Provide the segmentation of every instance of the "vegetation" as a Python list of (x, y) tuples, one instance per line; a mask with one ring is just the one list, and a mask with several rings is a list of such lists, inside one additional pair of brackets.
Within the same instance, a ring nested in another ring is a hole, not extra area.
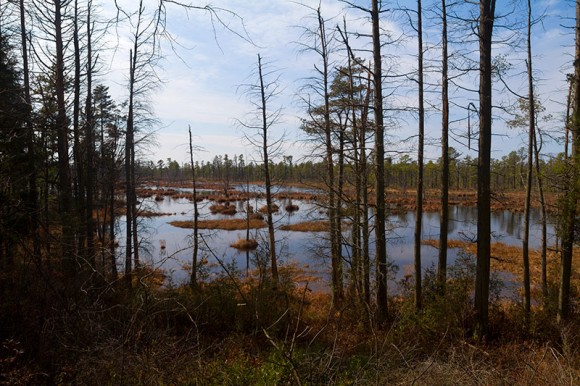
[[(194, 161), (193, 135), (189, 130), (189, 163), (150, 161), (142, 151), (151, 140), (155, 122), (149, 101), (160, 82), (157, 73), (162, 47), (178, 45), (168, 30), (168, 10), (203, 11), (229, 31), (244, 39), (221, 15), (237, 16), (229, 11), (166, 0), (115, 2), (114, 20), (99, 20), (96, 1), (20, 0), (0, 4), (0, 384), (500, 384), (580, 384), (580, 272), (578, 204), (580, 196), (580, 1), (576, 1), (576, 44), (565, 121), (551, 136), (565, 143), (562, 153), (551, 157), (540, 152), (546, 136), (541, 99), (534, 88), (531, 36), (534, 23), (531, 0), (525, 1), (525, 23), (508, 25), (518, 10), (496, 9), (496, 0), (473, 2), (418, 1), (416, 10), (395, 9), (381, 1), (340, 3), (368, 21), (368, 31), (351, 31), (346, 18), (340, 26), (324, 18), (321, 8), (311, 9), (313, 21), (298, 44), (314, 55), (313, 73), (299, 93), (305, 112), (299, 126), (317, 152), (303, 161), (280, 153), (283, 135), (275, 135), (283, 109), (273, 104), (283, 85), (278, 73), (259, 54), (252, 79), (244, 88), (254, 109), (248, 120), (239, 123), (249, 144), (258, 150), (260, 161), (249, 161), (240, 155), (216, 155), (212, 162)], [(174, 198), (193, 205), (192, 220), (169, 222), (173, 226), (192, 230), (192, 253), (183, 267), (190, 282), (175, 284), (172, 272), (158, 267), (173, 259), (161, 239), (159, 260), (146, 252), (151, 242), (142, 228), (144, 218), (175, 215), (145, 208), (144, 200), (161, 206)], [(107, 25), (129, 30), (126, 100), (116, 102), (105, 84), (102, 59), (104, 40), (115, 33)], [(397, 264), (389, 259), (388, 215), (415, 211), (414, 270), (396, 276)], [(497, 90), (505, 92), (512, 105), (500, 107), (510, 127), (526, 129), (527, 146), (492, 160)], [(493, 210), (525, 213), (522, 248), (492, 241), (490, 218)], [(312, 232), (320, 245), (323, 267), (300, 266), (284, 253), (292, 239), (280, 231)], [(477, 236), (472, 240), (447, 240), (449, 206), (477, 207)], [(397, 51), (400, 42), (414, 34), (388, 30), (387, 18), (404, 14), (417, 35), (417, 70), (401, 74), (395, 64), (409, 58)], [(425, 119), (439, 90), (443, 107), (441, 158), (429, 161), (425, 156)], [(208, 235), (237, 230), (246, 234), (230, 246), (246, 253), (246, 273), (203, 243)], [(418, 115), (417, 160), (389, 140), (402, 112)], [(517, 35), (526, 36), (526, 68), (494, 55), (499, 44), (517, 44)], [(440, 210), (442, 237), (423, 241), (422, 218)], [(530, 249), (531, 208), (541, 209), (542, 249)], [(282, 226), (278, 220), (307, 212), (299, 201), (316, 205), (317, 220)], [(439, 45), (422, 35), (439, 25), (428, 18), (441, 10), (442, 57), (432, 57)], [(425, 243), (441, 250), (436, 266), (425, 268), (421, 253)], [(525, 76), (526, 96), (515, 94), (504, 79)], [(449, 88), (463, 89), (474, 81), (479, 87), (466, 97), (453, 96)], [(555, 224), (557, 240), (548, 246), (546, 222)], [(399, 106), (400, 99), (419, 94), (417, 106)], [(454, 136), (451, 126), (466, 124), (468, 133)], [(477, 157), (472, 157), (471, 138), (478, 131)], [(275, 192), (283, 184), (302, 188), (293, 192)], [(522, 281), (522, 293), (504, 285)], [(250, 180), (265, 188), (250, 192)], [(428, 71), (442, 74), (440, 86)], [(477, 116), (478, 130), (472, 130), (471, 117)], [(512, 290), (513, 300), (501, 295)], [(449, 146), (451, 136), (459, 149)]]

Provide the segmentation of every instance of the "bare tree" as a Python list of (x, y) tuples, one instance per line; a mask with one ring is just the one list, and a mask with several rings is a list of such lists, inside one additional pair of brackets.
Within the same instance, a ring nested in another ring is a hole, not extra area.
[(423, 58), (422, 16), (421, 0), (417, 0), (417, 24), (418, 46), (418, 113), (419, 117), (418, 138), (418, 160), (417, 164), (418, 168), (417, 180), (416, 205), (416, 218), (414, 236), (414, 254), (415, 276), (415, 307), (417, 311), (421, 309), (422, 285), (421, 254), (421, 243), (423, 204), (424, 145), (424, 121), (425, 117), (424, 106)]
[(191, 126), (190, 126), (188, 131), (189, 135), (189, 140), (190, 158), (192, 174), (192, 197), (194, 208), (193, 233), (193, 240), (192, 263), (192, 269), (190, 281), (190, 285), (192, 289), (197, 289), (197, 272), (198, 252), (199, 248), (198, 225), (198, 219), (199, 215), (197, 199), (197, 183), (195, 171), (195, 167), (193, 157), (193, 143), (192, 139)]
[(476, 282), (475, 289), (475, 302), (476, 324), (475, 333), (479, 338), (487, 336), (490, 274), (490, 218), (491, 200), (490, 182), (492, 123), (492, 63), (491, 59), (492, 45), (492, 37), (495, 15), (495, 0), (480, 0), (480, 12), (478, 28), (480, 59), (480, 75), (479, 96), (480, 100), (479, 117), (478, 189), (477, 250)]
[(274, 289), (278, 287), (279, 281), (277, 262), (275, 232), (273, 218), (273, 209), (272, 186), (270, 168), (271, 158), (278, 153), (283, 137), (272, 141), (272, 132), (273, 126), (279, 123), (281, 118), (281, 108), (272, 108), (273, 99), (280, 93), (279, 76), (276, 70), (272, 69), (266, 64), (262, 62), (262, 58), (259, 53), (255, 76), (257, 82), (242, 85), (252, 105), (255, 109), (254, 116), (247, 122), (237, 121), (246, 131), (245, 137), (248, 142), (260, 151), (261, 162), (262, 160), (266, 195), (267, 219), (268, 228), (269, 254)]
[(387, 282), (387, 275), (388, 269), (387, 264), (386, 235), (385, 186), (385, 167), (384, 130), (383, 102), (382, 85), (382, 61), (381, 48), (380, 21), (379, 17), (382, 10), (378, 0), (373, 0), (371, 14), (372, 25), (373, 57), (374, 67), (373, 71), (374, 93), (375, 142), (375, 168), (376, 190), (376, 206), (375, 229), (376, 257), (377, 271), (376, 275), (377, 285), (377, 317), (380, 324), (385, 323), (388, 317)]
[(449, 141), (449, 90), (448, 67), (448, 49), (447, 26), (447, 9), (446, 0), (441, 0), (442, 36), (442, 70), (441, 74), (442, 78), (442, 127), (441, 186), (440, 232), (439, 241), (438, 269), (437, 274), (439, 286), (442, 292), (445, 292), (447, 272), (448, 227), (449, 223), (449, 186), (450, 178)]
[(526, 193), (524, 209), (524, 233), (522, 242), (523, 246), (522, 252), (523, 262), (524, 305), (524, 310), (526, 322), (528, 323), (531, 306), (530, 279), (529, 251), (530, 215), (533, 169), (533, 149), (535, 134), (535, 102), (533, 86), (532, 49), (531, 39), (532, 17), (532, 11), (531, 0), (527, 0), (527, 6), (528, 10), (527, 15), (527, 62), (528, 84), (528, 123), (529, 121), (528, 134), (527, 162)]

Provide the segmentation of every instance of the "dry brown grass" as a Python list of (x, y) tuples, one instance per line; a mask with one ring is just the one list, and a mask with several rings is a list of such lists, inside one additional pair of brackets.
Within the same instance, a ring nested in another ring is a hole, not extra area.
[[(272, 204), (272, 212), (275, 213), (279, 211), (279, 206), (276, 204)], [(261, 213), (266, 214), (268, 210), (267, 206), (265, 205), (258, 210)]]
[[(491, 243), (491, 269), (497, 271), (503, 271), (512, 273), (518, 278), (523, 278), (522, 247), (509, 245), (499, 242)], [(530, 249), (529, 253), (531, 282), (532, 286), (541, 286), (541, 254), (539, 250), (534, 249)], [(549, 250), (547, 254), (547, 269), (548, 275), (559, 275), (560, 260), (558, 255), (555, 251)], [(448, 240), (449, 248), (460, 248), (473, 255), (477, 255), (477, 244), (472, 242), (459, 240)], [(574, 267), (572, 278), (573, 285), (580, 289), (580, 252), (575, 248), (573, 262)], [(434, 239), (423, 241), (423, 244), (430, 245), (436, 248), (439, 246), (439, 241)]]
[(233, 205), (229, 205), (229, 203), (225, 205), (215, 204), (217, 205), (211, 205), (209, 208), (212, 214), (216, 214), (235, 215), (237, 212), (236, 207)]
[(249, 219), (256, 220), (263, 220), (264, 218), (262, 214), (258, 213), (251, 213), (249, 217), (251, 218)]
[(233, 243), (229, 246), (242, 251), (246, 251), (255, 250), (258, 246), (258, 242), (254, 239), (238, 239)]
[[(247, 223), (246, 219), (225, 219), (221, 220), (198, 220), (198, 229), (210, 229), (233, 230), (242, 230), (247, 228)], [(194, 221), (173, 221), (168, 224), (173, 226), (182, 228), (193, 229)], [(262, 220), (250, 220), (249, 224), (249, 228), (252, 229), (263, 228), (268, 225)]]
[(307, 221), (309, 222), (304, 222), (293, 224), (285, 225), (280, 227), (281, 230), (288, 231), (311, 232), (326, 232), (330, 230), (330, 225), (329, 221)]

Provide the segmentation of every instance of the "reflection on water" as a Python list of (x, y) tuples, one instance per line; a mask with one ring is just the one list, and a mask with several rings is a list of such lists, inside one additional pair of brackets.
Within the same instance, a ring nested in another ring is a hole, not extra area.
[[(166, 196), (162, 202), (146, 198), (142, 204), (152, 210), (173, 215), (140, 219), (144, 261), (165, 271), (171, 283), (178, 284), (185, 283), (189, 278), (188, 268), (191, 262), (192, 254), (190, 238), (193, 231), (171, 226), (169, 222), (177, 220), (191, 220), (193, 216), (193, 204), (186, 199), (174, 199)], [(295, 262), (316, 272), (318, 276), (328, 280), (330, 267), (328, 244), (325, 232), (312, 233), (295, 232), (276, 230), (277, 250), (281, 265)], [(199, 254), (209, 262), (206, 267), (209, 277), (219, 274), (220, 270), (214, 255), (229, 266), (236, 266), (240, 273), (246, 270), (246, 252), (239, 252), (229, 246), (236, 240), (245, 237), (246, 231), (200, 230), (202, 249)], [(389, 259), (399, 266), (399, 276), (412, 271), (415, 213), (411, 212), (391, 213), (388, 217), (387, 251)], [(315, 201), (283, 199), (276, 202), (280, 207), (280, 211), (274, 214), (275, 227), (309, 221), (326, 219), (326, 211), (321, 209)], [(491, 224), (494, 240), (513, 245), (521, 245), (523, 232), (523, 214), (502, 211), (492, 213)], [(449, 239), (475, 240), (476, 230), (477, 208), (472, 207), (452, 206), (449, 210)], [(439, 215), (436, 211), (423, 214), (422, 239), (439, 238)], [(206, 201), (198, 204), (201, 219), (245, 218), (245, 202), (236, 202), (237, 213), (232, 216), (220, 214), (212, 215), (208, 208), (211, 204)], [(531, 220), (530, 247), (539, 249), (541, 241), (540, 211), (532, 211)], [(430, 246), (425, 245), (421, 247), (423, 268), (427, 268), (436, 264), (437, 250)], [(251, 230), (251, 237), (264, 242), (267, 238), (266, 229)], [(263, 199), (252, 199), (250, 205), (257, 209), (266, 204)], [(284, 208), (291, 203), (300, 207), (298, 211), (289, 214)], [(549, 244), (553, 244), (554, 226), (548, 226)], [(457, 256), (457, 250), (450, 250), (448, 258), (451, 264)], [(121, 218), (120, 234), (124, 234), (124, 222)], [(350, 230), (345, 228), (344, 237), (350, 237)], [(344, 256), (350, 256), (348, 248), (344, 246)], [(166, 248), (161, 249), (159, 240), (164, 240)], [(119, 255), (119, 265), (125, 260)], [(123, 254), (123, 245), (117, 250)], [(254, 251), (249, 258), (254, 259)]]

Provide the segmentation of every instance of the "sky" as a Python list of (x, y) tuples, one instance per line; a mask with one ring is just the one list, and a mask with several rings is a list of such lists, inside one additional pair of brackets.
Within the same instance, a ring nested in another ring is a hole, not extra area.
[[(320, 61), (313, 52), (304, 52), (304, 43), (311, 44), (304, 36), (305, 28), (315, 28), (314, 9), (319, 6), (330, 30), (346, 18), (349, 30), (368, 34), (370, 30), (368, 15), (337, 0), (212, 0), (211, 5), (216, 11), (216, 16), (204, 10), (186, 10), (175, 5), (167, 4), (167, 28), (173, 39), (173, 45), (163, 44), (163, 57), (156, 71), (162, 82), (150, 95), (150, 102), (158, 122), (151, 128), (156, 134), (157, 145), (150, 147), (143, 157), (153, 161), (170, 159), (189, 163), (188, 126), (193, 132), (196, 160), (210, 161), (217, 155), (243, 154), (246, 160), (259, 160), (256, 149), (244, 137), (251, 134), (238, 123), (247, 121), (255, 111), (243, 86), (256, 81), (255, 70), (259, 53), (277, 77), (281, 92), (271, 105), (271, 109), (281, 108), (282, 114), (280, 122), (272, 128), (274, 138), (284, 137), (281, 155), (292, 155), (295, 161), (303, 160), (315, 152), (300, 129), (300, 118), (306, 116), (303, 100), (306, 96), (303, 87), (315, 73), (314, 66)], [(536, 92), (546, 109), (556, 119), (541, 124), (545, 130), (561, 127), (567, 91), (564, 75), (572, 70), (573, 36), (563, 25), (572, 25), (573, 0), (533, 0), (535, 15), (543, 14), (543, 21), (533, 26), (534, 74), (538, 80)], [(440, 26), (431, 5), (438, 2), (423, 0), (426, 53), (428, 73), (426, 130), (427, 138), (427, 160), (436, 160), (440, 153), (439, 73), (435, 67), (439, 59)], [(387, 150), (395, 157), (407, 152), (413, 158), (416, 151), (417, 116), (412, 113), (392, 113), (399, 108), (417, 105), (416, 89), (409, 80), (384, 101), (393, 117), (388, 132)], [(386, 45), (384, 50), (387, 74), (413, 74), (416, 68), (417, 39), (407, 19), (402, 12), (387, 12), (382, 17), (381, 26), (394, 37), (406, 35), (399, 43)], [(502, 43), (513, 36), (513, 30), (503, 24), (526, 15), (520, 4), (514, 13), (507, 8), (498, 8), (498, 13), (507, 16), (496, 21), (494, 55), (502, 54), (511, 65), (507, 82), (515, 93), (526, 94), (524, 52), (512, 44)], [(102, 81), (109, 86), (114, 97), (119, 101), (126, 97), (127, 60), (130, 43), (130, 25), (126, 22), (113, 32), (108, 45), (110, 49), (103, 62), (108, 70)], [(450, 144), (462, 154), (475, 156), (476, 138), (472, 139), (472, 151), (466, 148), (466, 107), (469, 102), (477, 103), (477, 95), (464, 89), (478, 89), (475, 74), (457, 80), (458, 86), (451, 87), (453, 129), (454, 135)], [(500, 108), (496, 110), (492, 156), (497, 158), (526, 144), (524, 131), (508, 128)], [(493, 104), (505, 106), (518, 98), (498, 86)], [(384, 2), (388, 8), (416, 7), (416, 1)], [(452, 48), (469, 41), (469, 36), (459, 32), (454, 34)], [(563, 149), (555, 143), (545, 147), (544, 153), (550, 156)], [(369, 40), (361, 37), (352, 43), (359, 48), (370, 48)], [(127, 9), (136, 9), (138, 1), (126, 0), (117, 2)], [(108, 3), (103, 5), (102, 16), (111, 17), (115, 12)], [(333, 63), (342, 64), (343, 54), (336, 52)], [(369, 6), (369, 0), (355, 2), (363, 7)], [(386, 87), (388, 93), (396, 90), (390, 82)], [(157, 1), (146, 1), (149, 11)], [(193, 5), (207, 5), (201, 0), (194, 0)], [(477, 58), (477, 52), (474, 48), (469, 56)]]

